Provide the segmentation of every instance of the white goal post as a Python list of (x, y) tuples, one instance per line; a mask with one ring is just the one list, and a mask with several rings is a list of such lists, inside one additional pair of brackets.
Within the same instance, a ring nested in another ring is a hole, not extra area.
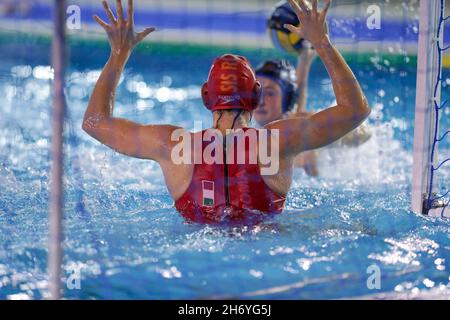
[[(441, 83), (438, 84), (438, 88), (435, 95), (436, 83), (440, 77), (443, 69), (439, 67), (439, 54), (438, 43), (443, 44), (443, 24), (438, 35), (439, 26), (441, 23), (441, 2), (444, 6), (446, 1), (436, 0), (420, 0), (420, 9), (419, 34), (417, 69), (416, 100), (415, 110), (414, 133), (413, 165), (412, 172), (412, 192), (411, 207), (414, 212), (439, 217), (450, 217), (450, 211), (448, 207), (444, 207), (444, 201), (436, 200), (429, 204), (427, 200), (430, 194), (430, 185), (433, 181), (432, 172), (432, 166), (436, 167), (437, 163), (437, 148), (434, 149), (433, 160), (432, 157), (433, 142), (435, 138), (434, 134), (436, 127), (436, 118), (435, 101), (439, 107), (441, 103)], [(431, 198), (435, 197), (432, 189), (431, 191)]]

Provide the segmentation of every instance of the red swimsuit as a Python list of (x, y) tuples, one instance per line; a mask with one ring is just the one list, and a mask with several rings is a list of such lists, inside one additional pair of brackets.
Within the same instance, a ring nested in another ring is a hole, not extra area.
[[(249, 152), (249, 146), (248, 139), (246, 139), (245, 148), (245, 164), (237, 164), (237, 144), (235, 144), (234, 161), (228, 164), (205, 164), (195, 164), (192, 180), (187, 190), (175, 203), (177, 210), (188, 220), (205, 223), (219, 222), (226, 220), (244, 220), (255, 212), (268, 213), (281, 213), (286, 198), (279, 195), (268, 187), (261, 176), (259, 164), (250, 164), (248, 160)], [(202, 152), (210, 142), (203, 142)], [(243, 128), (244, 131), (257, 129)], [(224, 160), (226, 157), (226, 152), (224, 152)]]

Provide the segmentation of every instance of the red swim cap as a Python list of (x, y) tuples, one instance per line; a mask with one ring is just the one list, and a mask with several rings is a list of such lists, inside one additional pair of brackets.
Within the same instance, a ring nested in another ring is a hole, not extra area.
[(204, 104), (209, 110), (243, 109), (248, 111), (252, 111), (258, 106), (261, 95), (261, 84), (257, 80), (253, 69), (245, 57), (230, 54), (226, 54), (216, 59), (215, 59), (210, 70), (207, 82), (202, 87), (202, 96)]

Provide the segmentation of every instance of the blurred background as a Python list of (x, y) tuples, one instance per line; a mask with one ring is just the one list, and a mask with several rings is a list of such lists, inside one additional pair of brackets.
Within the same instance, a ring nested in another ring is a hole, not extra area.
[[(143, 0), (135, 2), (136, 22), (137, 26), (154, 26), (160, 31), (152, 36), (153, 41), (185, 43), (197, 43), (209, 45), (224, 45), (236, 47), (270, 48), (271, 44), (266, 33), (266, 18), (277, 1), (265, 0), (229, 0), (191, 0), (187, 1), (179, 0)], [(354, 46), (362, 47), (366, 50), (379, 50), (402, 54), (401, 50), (406, 50), (410, 53), (414, 53), (418, 30), (418, 0), (400, 1), (366, 1), (341, 0), (333, 2), (329, 17), (330, 33), (333, 40), (348, 51), (354, 51)], [(52, 0), (1, 0), (0, 5), (1, 32), (18, 32), (26, 34), (49, 34), (50, 30)], [(67, 6), (74, 5), (79, 9), (81, 26), (68, 32), (74, 38), (103, 37), (103, 33), (93, 23), (92, 14), (100, 14), (104, 16), (101, 1), (77, 0), (79, 1), (67, 1)], [(374, 12), (368, 9), (371, 5), (380, 9), (381, 29), (369, 30), (366, 24), (368, 17)], [(448, 40), (449, 28), (446, 28), (445, 32)], [(448, 16), (448, 7), (445, 12)]]
[[(174, 208), (157, 163), (122, 156), (98, 143), (81, 130), (81, 122), (90, 94), (109, 55), (109, 47), (105, 33), (91, 18), (94, 13), (106, 19), (101, 1), (67, 0), (68, 60), (66, 74), (67, 109), (65, 135), (64, 267), (63, 282), (78, 267), (81, 271), (81, 290), (63, 289), (66, 298), (97, 299), (135, 298), (182, 299), (221, 297), (285, 299), (370, 298), (450, 298), (450, 221), (427, 218), (410, 212), (419, 8), (419, 0), (389, 1), (333, 1), (328, 20), (330, 38), (342, 52), (360, 82), (372, 109), (368, 120), (373, 132), (373, 138), (358, 148), (330, 148), (319, 151), (319, 178), (308, 177), (302, 170), (296, 170), (284, 213), (262, 226), (231, 228), (186, 224)], [(47, 297), (47, 243), (53, 72), (50, 62), (53, 0), (0, 0), (0, 179), (0, 299), (38, 299)], [(275, 50), (268, 35), (265, 21), (276, 1), (261, 0), (135, 0), (136, 30), (153, 25), (158, 29), (135, 49), (126, 66), (117, 91), (114, 115), (142, 123), (168, 123), (192, 129), (195, 121), (203, 120), (204, 127), (211, 125), (211, 114), (202, 105), (200, 90), (214, 57), (228, 52), (245, 55), (254, 67), (266, 59), (285, 58), (295, 64), (298, 56)], [(329, 77), (319, 58), (311, 66), (307, 110), (319, 110), (332, 104), (335, 98)], [(366, 286), (367, 267), (374, 264), (382, 270), (382, 289), (373, 291)], [(444, 58), (442, 89), (443, 101), (450, 98), (450, 63), (447, 49)], [(436, 188), (442, 195), (449, 190), (450, 172), (448, 164), (436, 176)], [(380, 29), (368, 29), (369, 7), (380, 11)], [(439, 160), (443, 161), (450, 153), (448, 134), (439, 145)], [(449, 107), (442, 109), (441, 123), (442, 133), (450, 127)], [(450, 29), (447, 19), (444, 29), (444, 45), (450, 44)], [(447, 0), (446, 17), (450, 13)]]

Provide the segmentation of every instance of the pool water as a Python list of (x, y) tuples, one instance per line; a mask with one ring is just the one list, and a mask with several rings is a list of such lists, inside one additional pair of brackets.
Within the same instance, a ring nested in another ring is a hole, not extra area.
[[(81, 120), (91, 91), (108, 54), (106, 43), (72, 43), (66, 90), (68, 105), (65, 157), (64, 296), (70, 299), (149, 299), (239, 298), (262, 299), (411, 298), (417, 297), (450, 298), (450, 221), (423, 217), (409, 211), (416, 70), (414, 61), (405, 56), (394, 63), (387, 57), (372, 56), (368, 64), (352, 58), (351, 65), (362, 85), (373, 109), (369, 121), (373, 129), (373, 138), (357, 149), (324, 149), (319, 151), (320, 178), (312, 178), (297, 169), (284, 213), (257, 225), (210, 226), (188, 223), (177, 213), (165, 187), (161, 171), (155, 163), (122, 156), (98, 143), (81, 130)], [(48, 296), (46, 271), (51, 125), (51, 73), (48, 66), (48, 41), (33, 39), (24, 43), (2, 42), (0, 73), (0, 181), (0, 299), (28, 298), (39, 299)], [(231, 49), (161, 45), (149, 43), (138, 49), (129, 61), (117, 93), (115, 115), (144, 123), (171, 123), (193, 129), (195, 119), (204, 121), (205, 127), (211, 124), (210, 115), (202, 106), (199, 92), (214, 57)], [(308, 109), (322, 108), (334, 102), (331, 83), (320, 61), (316, 60), (310, 73)], [(269, 50), (248, 50), (236, 48), (232, 53), (245, 54), (254, 65), (279, 53)], [(450, 174), (447, 166), (440, 172), (438, 186), (443, 190), (448, 187)], [(380, 270), (380, 288), (370, 287), (371, 270)], [(444, 96), (449, 93), (450, 75), (447, 69), (444, 73)], [(440, 145), (441, 158), (450, 154), (448, 140)], [(79, 288), (65, 285), (73, 283), (73, 274), (81, 276)], [(450, 124), (447, 109), (440, 126), (448, 128)]]

